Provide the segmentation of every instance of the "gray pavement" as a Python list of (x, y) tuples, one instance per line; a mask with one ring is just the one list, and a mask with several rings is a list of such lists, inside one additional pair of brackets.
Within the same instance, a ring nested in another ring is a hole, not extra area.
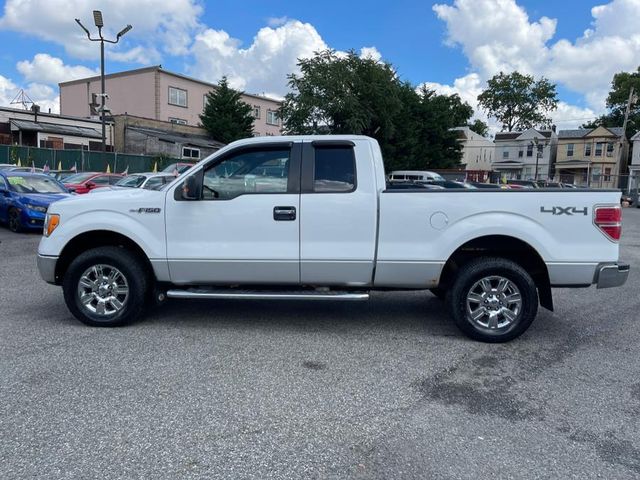
[(640, 276), (640, 210), (626, 208), (621, 257), (633, 265), (629, 281), (622, 289), (555, 290), (556, 313), (543, 310), (525, 336), (506, 345), (487, 345), (467, 340), (450, 324), (439, 301), (427, 293), (376, 293), (371, 302), (358, 304), (297, 302), (171, 301), (130, 328), (99, 329), (82, 326), (66, 310), (60, 289), (41, 282), (33, 259), (39, 235), (15, 234), (0, 228), (0, 479), (82, 479), (303, 478), (434, 478), (592, 478), (617, 479), (640, 478)]

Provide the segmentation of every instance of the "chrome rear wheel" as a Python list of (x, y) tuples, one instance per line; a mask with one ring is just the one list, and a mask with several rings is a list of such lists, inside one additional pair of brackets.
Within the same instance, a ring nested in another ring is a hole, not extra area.
[(504, 329), (518, 321), (522, 310), (522, 296), (516, 284), (503, 276), (492, 275), (483, 278), (474, 283), (468, 292), (466, 302), (467, 319), (478, 327), (488, 329)]

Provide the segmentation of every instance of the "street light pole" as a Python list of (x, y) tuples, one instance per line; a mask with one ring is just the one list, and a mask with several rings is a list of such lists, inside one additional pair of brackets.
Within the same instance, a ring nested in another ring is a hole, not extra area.
[(100, 112), (102, 132), (102, 149), (103, 155), (106, 151), (106, 136), (105, 113), (105, 104), (107, 95), (105, 91), (105, 66), (104, 43), (106, 42), (114, 44), (118, 43), (121, 37), (125, 35), (133, 27), (129, 24), (118, 33), (115, 40), (110, 40), (103, 37), (102, 30), (104, 24), (101, 10), (93, 10), (94, 23), (98, 30), (98, 38), (92, 38), (92, 37), (88, 29), (81, 23), (80, 19), (75, 19), (76, 22), (82, 29), (86, 33), (87, 37), (90, 41), (95, 41), (100, 42), (101, 66), (101, 103)]

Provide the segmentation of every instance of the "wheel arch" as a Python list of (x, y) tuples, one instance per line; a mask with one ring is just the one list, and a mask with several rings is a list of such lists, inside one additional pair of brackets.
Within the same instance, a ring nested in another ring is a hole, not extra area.
[(107, 246), (115, 246), (126, 249), (134, 253), (136, 257), (141, 259), (145, 270), (150, 279), (154, 279), (152, 265), (147, 255), (141, 246), (136, 242), (130, 238), (120, 233), (108, 230), (92, 230), (78, 234), (65, 245), (56, 263), (55, 276), (56, 284), (60, 285), (69, 266), (73, 260), (80, 254), (92, 248)]
[(506, 235), (485, 235), (469, 240), (457, 248), (449, 257), (443, 268), (440, 278), (440, 287), (447, 289), (452, 283), (457, 271), (464, 265), (474, 259), (485, 256), (500, 257), (509, 259), (520, 265), (531, 275), (538, 289), (540, 304), (549, 310), (553, 311), (553, 304), (548, 269), (542, 257), (537, 250), (528, 243), (518, 238)]

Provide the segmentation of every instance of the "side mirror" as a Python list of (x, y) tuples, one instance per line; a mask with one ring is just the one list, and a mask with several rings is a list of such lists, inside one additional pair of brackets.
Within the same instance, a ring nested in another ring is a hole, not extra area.
[(189, 175), (184, 181), (181, 188), (181, 196), (183, 200), (192, 201), (199, 200), (200, 196), (199, 192), (200, 190), (197, 175)]
[(88, 189), (92, 189), (96, 187), (96, 183), (92, 182), (88, 182), (87, 181), (86, 186)]

